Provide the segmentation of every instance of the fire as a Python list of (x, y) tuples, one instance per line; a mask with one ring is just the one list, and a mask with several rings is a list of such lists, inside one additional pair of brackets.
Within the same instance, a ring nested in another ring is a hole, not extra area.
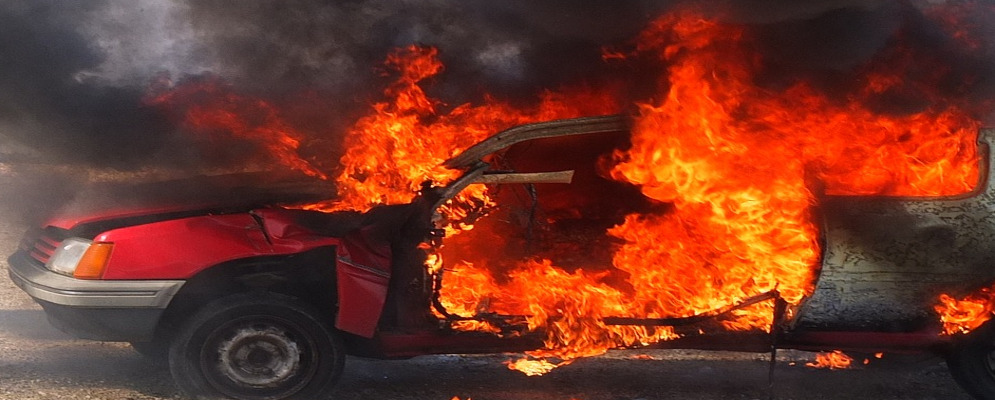
[[(979, 123), (953, 105), (939, 103), (930, 109), (906, 115), (880, 115), (868, 109), (861, 96), (886, 90), (902, 75), (884, 75), (873, 61), (868, 65), (865, 86), (843, 104), (835, 103), (803, 82), (778, 92), (751, 83), (762, 66), (749, 49), (749, 31), (744, 27), (704, 20), (690, 11), (661, 17), (641, 38), (641, 52), (655, 52), (670, 64), (667, 96), (658, 104), (643, 104), (633, 131), (633, 148), (617, 155), (622, 161), (611, 171), (614, 177), (639, 185), (647, 197), (674, 205), (674, 211), (665, 215), (632, 215), (610, 233), (628, 243), (616, 254), (615, 267), (630, 272), (638, 304), (648, 305), (666, 315), (687, 316), (739, 302), (748, 296), (775, 289), (790, 303), (796, 303), (809, 293), (818, 259), (817, 230), (809, 219), (809, 207), (818, 200), (806, 185), (806, 174), (814, 170), (828, 193), (921, 196), (969, 192), (977, 178), (977, 159), (973, 143)], [(730, 328), (756, 328), (771, 324), (770, 311), (744, 317)]]
[(990, 319), (995, 311), (993, 303), (995, 296), (990, 288), (985, 288), (962, 299), (958, 300), (946, 294), (942, 294), (939, 299), (940, 303), (933, 308), (940, 315), (940, 319), (943, 325), (943, 333), (949, 335), (967, 333), (977, 328)]
[[(342, 170), (336, 179), (341, 188), (335, 204), (329, 205), (328, 210), (348, 209), (365, 210), (380, 204), (401, 204), (411, 200), (425, 181), (443, 185), (459, 175), (459, 171), (446, 169), (440, 165), (464, 149), (502, 129), (525, 123), (553, 119), (610, 113), (619, 109), (618, 101), (608, 94), (591, 91), (564, 93), (546, 92), (537, 106), (525, 110), (487, 97), (485, 105), (462, 104), (443, 112), (441, 102), (428, 97), (421, 85), (444, 69), (436, 49), (431, 47), (409, 46), (393, 52), (387, 59), (386, 66), (400, 75), (384, 93), (387, 100), (372, 105), (373, 113), (357, 121), (346, 135), (345, 142), (346, 153), (340, 160)], [(463, 193), (457, 204), (467, 201), (487, 205), (485, 187), (476, 186)], [(454, 206), (446, 212), (451, 215), (466, 211)]]
[(835, 351), (824, 353), (818, 353), (814, 362), (805, 363), (805, 365), (810, 367), (824, 369), (846, 369), (850, 368), (853, 359), (839, 350), (833, 350)]
[[(975, 140), (979, 122), (956, 104), (926, 91), (937, 77), (923, 76), (921, 82), (906, 82), (908, 62), (917, 53), (901, 47), (886, 50), (856, 71), (860, 81), (844, 99), (830, 97), (803, 81), (778, 90), (756, 85), (754, 77), (762, 71), (762, 59), (754, 52), (750, 27), (709, 20), (693, 10), (685, 9), (660, 17), (637, 39), (636, 50), (627, 56), (613, 53), (611, 59), (653, 56), (669, 67), (661, 82), (661, 100), (639, 104), (629, 149), (617, 150), (607, 175), (638, 186), (646, 198), (673, 206), (662, 213), (633, 213), (605, 233), (624, 242), (615, 253), (611, 265), (627, 277), (622, 285), (610, 280), (609, 273), (568, 272), (549, 259), (527, 260), (513, 267), (459, 264), (445, 275), (442, 302), (466, 317), (483, 312), (526, 316), (530, 330), (547, 332), (546, 349), (535, 351), (509, 367), (536, 375), (580, 357), (601, 354), (608, 348), (637, 346), (676, 337), (672, 330), (605, 325), (604, 317), (664, 318), (694, 316), (738, 305), (753, 296), (774, 290), (792, 306), (811, 293), (819, 262), (818, 229), (810, 218), (820, 195), (940, 196), (969, 192), (978, 180)], [(769, 329), (773, 321), (773, 301), (737, 310), (721, 322), (729, 330)], [(875, 97), (896, 90), (918, 90), (931, 102), (927, 108), (885, 114), (872, 109)], [(490, 270), (501, 270), (506, 279), (494, 279)], [(812, 178), (821, 183), (822, 189), (813, 189)]]
[[(493, 217), (502, 207), (484, 185), (472, 185), (442, 209), (448, 235), (444, 249), (427, 247), (426, 271), (443, 276), (439, 299), (447, 313), (470, 319), (482, 315), (504, 315), (527, 331), (545, 334), (545, 347), (507, 365), (528, 374), (542, 374), (577, 358), (598, 355), (617, 347), (637, 347), (680, 337), (673, 328), (608, 324), (608, 318), (658, 319), (709, 315), (717, 310), (736, 309), (718, 319), (725, 329), (766, 331), (774, 324), (774, 301), (736, 307), (759, 294), (774, 292), (789, 305), (788, 312), (812, 292), (820, 261), (819, 232), (812, 210), (822, 195), (939, 196), (969, 192), (979, 179), (976, 137), (979, 123), (966, 106), (935, 90), (946, 77), (939, 58), (906, 45), (901, 31), (876, 56), (851, 71), (847, 85), (831, 95), (814, 83), (799, 80), (775, 85), (758, 83), (765, 69), (754, 27), (719, 21), (687, 6), (656, 18), (625, 51), (605, 51), (606, 62), (654, 61), (666, 71), (656, 82), (655, 96), (637, 101), (628, 145), (607, 148), (596, 161), (598, 176), (636, 192), (644, 206), (626, 210), (582, 245), (530, 249), (528, 235), (509, 234), (513, 212)], [(445, 70), (435, 47), (409, 46), (390, 53), (385, 64), (395, 78), (369, 112), (348, 129), (336, 181), (339, 192), (334, 201), (312, 207), (324, 210), (367, 210), (377, 205), (409, 203), (425, 183), (444, 186), (462, 173), (442, 167), (443, 162), (497, 131), (519, 124), (562, 118), (617, 113), (629, 103), (610, 88), (571, 88), (543, 92), (532, 106), (520, 106), (485, 96), (481, 102), (450, 106), (429, 96), (425, 88)], [(207, 133), (224, 132), (259, 143), (284, 165), (324, 178), (324, 173), (298, 155), (301, 137), (270, 103), (233, 94), (221, 84), (210, 82), (170, 89), (151, 98), (153, 104), (176, 106), (190, 129)], [(960, 300), (944, 296), (938, 310), (948, 331), (971, 330), (992, 314), (991, 296)], [(560, 207), (540, 222), (552, 227), (561, 219), (590, 212), (579, 199), (549, 199)], [(524, 333), (482, 318), (450, 322), (454, 329), (509, 335)], [(916, 107), (883, 111), (878, 104), (897, 94), (922, 100)], [(812, 366), (849, 364), (849, 358), (836, 351)], [(971, 47), (970, 38), (957, 32), (955, 42)], [(604, 265), (592, 265), (584, 256), (597, 260), (604, 251)], [(944, 27), (958, 26), (942, 19)]]
[(528, 376), (540, 376), (549, 372), (558, 367), (568, 364), (570, 362), (553, 363), (543, 359), (536, 359), (522, 358), (515, 361), (506, 363), (509, 369), (518, 371)]
[[(995, 310), (995, 287), (985, 287), (959, 299), (945, 293), (940, 295), (934, 309), (938, 315), (943, 327), (942, 335), (967, 334), (991, 319)], [(991, 44), (984, 41), (974, 33), (989, 22), (995, 14), (995, 5), (972, 2), (954, 3), (949, 7), (932, 10), (929, 15), (939, 21), (943, 29), (958, 43), (974, 52), (982, 53), (991, 51)], [(983, 109), (992, 109), (992, 99), (986, 99), (980, 102)]]
[(279, 109), (266, 101), (238, 94), (216, 78), (174, 86), (172, 82), (163, 76), (154, 84), (150, 94), (146, 99), (146, 103), (168, 109), (179, 114), (179, 118), (186, 128), (198, 134), (207, 136), (226, 135), (258, 144), (271, 159), (286, 167), (303, 172), (309, 175), (325, 179), (326, 175), (310, 162), (300, 157), (298, 153), (303, 135), (282, 118)]
[[(873, 357), (876, 359), (880, 359), (883, 358), (883, 353), (881, 352), (877, 352), (879, 353), (875, 353)], [(866, 358), (863, 360), (863, 364), (865, 365), (869, 365), (871, 362), (870, 358)]]
[[(603, 317), (626, 314), (629, 304), (626, 293), (604, 282), (605, 274), (589, 274), (581, 270), (570, 273), (554, 266), (550, 260), (530, 260), (521, 264), (509, 274), (507, 282), (500, 284), (490, 277), (489, 271), (464, 264), (446, 275), (442, 295), (448, 309), (460, 315), (471, 316), (476, 314), (482, 305), (488, 311), (506, 315), (525, 315), (530, 331), (546, 331), (546, 349), (529, 352), (530, 357), (509, 364), (510, 368), (532, 375), (539, 375), (559, 366), (567, 365), (576, 358), (603, 354), (610, 347), (645, 345), (652, 342), (676, 337), (670, 328), (651, 328), (632, 326), (610, 326), (603, 321)], [(483, 277), (483, 282), (469, 282)]]

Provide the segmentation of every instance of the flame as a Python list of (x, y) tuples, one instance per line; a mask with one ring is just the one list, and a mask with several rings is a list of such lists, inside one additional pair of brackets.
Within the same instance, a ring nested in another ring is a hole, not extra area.
[[(736, 303), (749, 296), (776, 288), (787, 302), (795, 304), (810, 292), (818, 259), (817, 230), (809, 219), (809, 206), (817, 201), (806, 185), (806, 173), (814, 169), (828, 193), (921, 196), (969, 192), (978, 178), (973, 142), (979, 123), (955, 106), (939, 103), (931, 109), (905, 115), (880, 115), (868, 109), (861, 96), (886, 90), (896, 80), (881, 74), (876, 63), (869, 64), (864, 89), (840, 105), (801, 82), (780, 92), (751, 84), (761, 66), (747, 45), (749, 33), (744, 27), (707, 21), (691, 11), (664, 16), (642, 35), (643, 51), (655, 51), (670, 64), (667, 97), (658, 104), (643, 104), (633, 131), (633, 148), (617, 156), (622, 160), (612, 171), (613, 176), (639, 185), (646, 197), (674, 204), (674, 211), (665, 215), (634, 215), (610, 232), (628, 243), (616, 254), (615, 267), (631, 273), (638, 304), (648, 304), (671, 315), (683, 316)], [(735, 328), (758, 327), (772, 323), (767, 313), (743, 316), (750, 321)]]
[[(357, 121), (345, 136), (346, 154), (339, 160), (343, 170), (336, 179), (341, 188), (336, 204), (328, 205), (327, 210), (366, 210), (375, 205), (404, 203), (411, 200), (425, 181), (443, 185), (460, 175), (460, 171), (446, 169), (440, 165), (466, 148), (502, 129), (525, 123), (553, 119), (611, 113), (619, 109), (618, 101), (607, 92), (585, 91), (565, 93), (545, 92), (538, 105), (529, 109), (522, 109), (488, 97), (483, 105), (462, 104), (443, 113), (441, 102), (428, 97), (421, 84), (444, 70), (436, 48), (412, 45), (395, 51), (387, 58), (386, 67), (398, 73), (398, 79), (383, 92), (387, 100), (372, 105), (373, 113)], [(488, 205), (484, 186), (474, 186), (462, 194), (455, 204), (477, 203), (477, 207)], [(458, 213), (465, 212), (465, 208), (451, 205), (443, 212), (460, 221)]]
[(943, 325), (943, 334), (949, 335), (960, 334), (965, 334), (977, 328), (992, 318), (995, 307), (993, 303), (995, 296), (991, 288), (984, 288), (975, 293), (958, 300), (946, 294), (942, 294), (939, 298), (940, 303), (933, 308), (938, 314)]
[(846, 369), (851, 368), (852, 358), (845, 354), (839, 350), (833, 350), (835, 351), (824, 353), (818, 353), (814, 362), (805, 363), (806, 366), (815, 368), (826, 369)]
[[(677, 337), (670, 328), (623, 327), (607, 325), (602, 318), (606, 316), (624, 315), (628, 310), (627, 294), (603, 282), (604, 274), (589, 274), (581, 270), (570, 273), (554, 266), (550, 260), (528, 260), (509, 273), (507, 282), (499, 284), (491, 277), (488, 270), (464, 263), (446, 274), (441, 296), (448, 310), (461, 316), (472, 316), (485, 310), (505, 315), (523, 315), (530, 331), (545, 330), (547, 334), (546, 348), (527, 353), (533, 360), (524, 359), (509, 365), (512, 369), (523, 371), (547, 371), (556, 366), (566, 365), (574, 358), (599, 355), (609, 348), (640, 345)], [(549, 358), (562, 361), (550, 362)]]
[(505, 364), (510, 368), (508, 369), (518, 371), (528, 376), (539, 376), (547, 373), (558, 367), (568, 364), (570, 362), (553, 363), (544, 359), (536, 359), (522, 358)]
[[(988, 287), (983, 287), (972, 293), (959, 299), (946, 293), (940, 295), (934, 308), (942, 324), (942, 335), (967, 334), (990, 320), (995, 312), (995, 285)], [(992, 51), (991, 43), (981, 39), (984, 37), (974, 34), (985, 25), (995, 16), (995, 5), (972, 1), (951, 4), (947, 7), (938, 8), (929, 11), (929, 16), (939, 22), (942, 29), (961, 45), (975, 53), (986, 54)], [(983, 109), (991, 109), (994, 100), (984, 99), (979, 107)]]
[[(699, 315), (734, 306), (758, 294), (775, 290), (792, 306), (811, 293), (819, 263), (818, 230), (810, 217), (820, 195), (942, 196), (969, 192), (978, 180), (975, 140), (979, 123), (964, 109), (930, 91), (937, 77), (927, 75), (909, 83), (906, 77), (918, 53), (900, 46), (883, 52), (858, 69), (859, 82), (845, 98), (832, 98), (802, 81), (777, 90), (753, 83), (763, 67), (748, 26), (711, 21), (692, 9), (682, 9), (657, 19), (640, 37), (632, 54), (611, 53), (609, 59), (652, 56), (668, 66), (659, 102), (639, 104), (629, 149), (616, 151), (609, 176), (638, 186), (646, 198), (673, 205), (662, 213), (633, 213), (605, 233), (624, 242), (614, 254), (612, 266), (626, 276), (624, 284), (612, 283), (607, 273), (569, 272), (548, 259), (530, 259), (511, 266), (464, 264), (446, 275), (441, 295), (443, 303), (465, 317), (485, 312), (526, 316), (529, 330), (546, 332), (546, 347), (508, 366), (532, 374), (544, 373), (575, 358), (600, 354), (609, 348), (637, 346), (677, 337), (672, 330), (605, 325), (604, 317), (666, 318)], [(721, 323), (730, 330), (769, 330), (774, 318), (773, 301), (734, 311)], [(872, 108), (877, 96), (897, 90), (922, 92), (930, 106), (910, 111), (883, 113)], [(503, 279), (493, 279), (490, 270), (502, 271)], [(813, 192), (812, 180), (824, 186)]]
[[(879, 352), (877, 353), (876, 353), (872, 356), (876, 359), (880, 359), (883, 358), (883, 353)], [(865, 358), (863, 361), (864, 366), (865, 365), (869, 365), (871, 363), (871, 359), (870, 358)]]
[(185, 128), (197, 134), (208, 136), (217, 136), (225, 134), (235, 138), (255, 143), (261, 146), (271, 159), (284, 166), (323, 179), (327, 178), (325, 174), (310, 162), (300, 157), (298, 153), (303, 135), (283, 118), (278, 108), (266, 101), (235, 93), (232, 88), (224, 84), (216, 78), (190, 82), (177, 86), (163, 76), (154, 85), (144, 102), (150, 105), (166, 108), (177, 113)]
[[(608, 317), (667, 319), (712, 314), (719, 310), (736, 309), (716, 319), (725, 329), (765, 331), (775, 322), (773, 300), (736, 308), (758, 294), (774, 291), (792, 307), (811, 293), (820, 262), (819, 236), (812, 209), (822, 195), (941, 196), (968, 193), (979, 179), (976, 137), (979, 124), (966, 105), (936, 89), (948, 76), (942, 58), (908, 45), (901, 31), (873, 58), (849, 72), (848, 83), (831, 95), (818, 85), (800, 80), (776, 85), (758, 83), (766, 68), (753, 27), (712, 19), (692, 7), (681, 7), (654, 20), (633, 42), (629, 51), (604, 51), (605, 62), (653, 61), (666, 71), (655, 83), (655, 95), (636, 104), (629, 146), (609, 149), (596, 162), (601, 176), (636, 189), (648, 206), (619, 215), (584, 248), (579, 245), (530, 251), (522, 238), (509, 233), (512, 216), (494, 217), (501, 206), (486, 186), (472, 185), (442, 208), (447, 236), (445, 248), (425, 243), (427, 273), (442, 277), (439, 299), (447, 314), (461, 317), (448, 322), (453, 329), (508, 335), (535, 332), (545, 335), (544, 346), (507, 366), (531, 374), (542, 374), (577, 358), (598, 355), (617, 347), (637, 347), (680, 337), (673, 328), (608, 324)], [(378, 102), (347, 131), (336, 181), (339, 193), (334, 201), (310, 207), (323, 210), (367, 210), (377, 205), (409, 203), (425, 184), (445, 185), (463, 173), (440, 166), (446, 160), (497, 131), (527, 122), (616, 113), (628, 103), (612, 87), (582, 87), (545, 91), (528, 107), (485, 96), (480, 102), (450, 106), (428, 95), (426, 87), (445, 72), (436, 48), (411, 45), (392, 52), (384, 63), (394, 79)], [(298, 155), (302, 136), (269, 103), (234, 94), (223, 85), (210, 82), (174, 87), (151, 98), (150, 103), (176, 107), (191, 130), (211, 134), (222, 132), (259, 143), (284, 165), (321, 177), (325, 174)], [(991, 295), (957, 301), (945, 295), (937, 308), (948, 331), (970, 330), (991, 316)], [(953, 42), (971, 49), (975, 42), (955, 22), (926, 13), (952, 32)], [(883, 109), (880, 104), (895, 95), (920, 99), (920, 104), (902, 109)], [(565, 261), (601, 251), (609, 253), (604, 266)], [(506, 315), (516, 330), (484, 316)], [(591, 211), (579, 205), (561, 214), (582, 216)], [(561, 215), (549, 214), (546, 223), (552, 226)], [(836, 351), (826, 356), (842, 359), (846, 356)]]

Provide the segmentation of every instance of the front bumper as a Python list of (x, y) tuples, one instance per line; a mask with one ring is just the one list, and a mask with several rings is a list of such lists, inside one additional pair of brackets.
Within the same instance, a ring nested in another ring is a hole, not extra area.
[(79, 338), (108, 341), (146, 341), (151, 340), (159, 319), (173, 297), (186, 281), (170, 280), (81, 280), (51, 272), (21, 250), (8, 258), (9, 274), (12, 281), (43, 307), (50, 322), (59, 329)]

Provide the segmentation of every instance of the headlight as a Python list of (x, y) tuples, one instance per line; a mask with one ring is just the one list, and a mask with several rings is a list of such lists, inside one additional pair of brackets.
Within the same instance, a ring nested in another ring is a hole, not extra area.
[(70, 238), (62, 241), (46, 264), (46, 268), (57, 273), (82, 279), (97, 279), (101, 278), (112, 250), (113, 244), (99, 242), (95, 243), (89, 240), (78, 238)]

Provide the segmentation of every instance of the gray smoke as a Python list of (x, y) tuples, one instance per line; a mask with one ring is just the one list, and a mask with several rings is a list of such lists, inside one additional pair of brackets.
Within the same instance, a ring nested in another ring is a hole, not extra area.
[[(378, 98), (386, 79), (377, 67), (392, 48), (416, 43), (438, 47), (447, 70), (433, 82), (432, 94), (453, 105), (478, 99), (484, 92), (508, 99), (529, 98), (542, 89), (579, 82), (591, 83), (631, 76), (632, 86), (639, 87), (646, 71), (606, 64), (600, 59), (603, 46), (624, 45), (652, 19), (679, 2), (645, 0), (616, 2), (592, 0), (529, 1), (462, 0), (228, 1), (90, 0), (82, 3), (51, 0), (10, 0), (0, 3), (0, 158), (6, 149), (28, 149), (56, 161), (126, 168), (158, 164), (187, 165), (210, 163), (168, 115), (142, 102), (151, 79), (166, 74), (175, 82), (197, 79), (207, 74), (227, 82), (235, 90), (289, 106), (286, 117), (324, 148), (334, 149), (340, 130)], [(846, 71), (884, 47), (896, 29), (909, 22), (910, 4), (890, 1), (792, 1), (730, 0), (700, 2), (704, 9), (733, 10), (720, 16), (732, 21), (763, 26), (764, 51), (768, 52), (773, 75), (845, 76)], [(990, 70), (990, 62), (973, 58), (972, 68)], [(221, 162), (237, 162), (238, 154), (219, 155)]]

